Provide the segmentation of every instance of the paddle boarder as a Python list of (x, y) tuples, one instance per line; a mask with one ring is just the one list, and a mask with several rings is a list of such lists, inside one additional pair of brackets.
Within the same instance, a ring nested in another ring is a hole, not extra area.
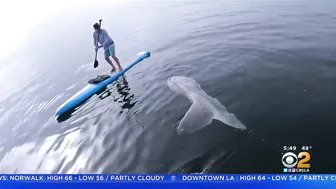
[[(96, 23), (93, 25), (94, 31), (93, 35), (94, 41), (95, 50), (97, 53), (98, 49), (99, 49), (103, 47), (104, 49), (104, 53), (105, 59), (112, 67), (111, 73), (115, 72), (116, 70), (115, 66), (113, 65), (112, 61), (109, 57), (111, 56), (113, 60), (117, 63), (120, 72), (123, 69), (121, 65), (120, 64), (119, 59), (116, 57), (115, 52), (115, 46), (114, 42), (105, 29), (101, 28), (100, 24)], [(98, 33), (99, 35), (99, 40), (98, 37)]]

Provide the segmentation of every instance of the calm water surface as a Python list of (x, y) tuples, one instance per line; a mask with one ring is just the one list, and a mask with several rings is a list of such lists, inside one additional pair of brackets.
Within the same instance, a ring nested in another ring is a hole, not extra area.
[[(1, 61), (0, 68), (0, 166), (0, 173), (188, 173), (208, 173), (282, 173), (281, 159), (283, 146), (295, 145), (300, 148), (304, 145), (311, 146), (311, 164), (313, 172), (335, 173), (336, 165), (332, 165), (335, 144), (336, 102), (336, 2), (330, 0), (308, 1), (235, 1), (126, 2), (114, 4), (105, 3), (106, 7), (89, 7), (66, 11), (49, 19), (30, 32), (21, 49)], [(94, 96), (68, 119), (60, 123), (55, 120), (54, 113), (61, 104), (87, 84), (88, 79), (108, 72), (109, 68), (103, 59), (103, 52), (99, 54), (100, 67), (93, 69), (92, 24), (103, 17), (103, 27), (107, 29), (116, 43), (116, 50), (122, 65), (126, 66), (136, 59), (136, 53), (145, 50), (151, 51), (152, 56), (128, 71), (125, 77), (109, 86), (107, 91), (99, 96)], [(177, 135), (175, 127), (190, 106), (187, 99), (172, 92), (166, 83), (168, 77), (180, 75), (194, 78), (208, 94), (218, 99), (249, 128), (245, 131), (239, 131), (218, 121), (195, 133), (187, 135)]]

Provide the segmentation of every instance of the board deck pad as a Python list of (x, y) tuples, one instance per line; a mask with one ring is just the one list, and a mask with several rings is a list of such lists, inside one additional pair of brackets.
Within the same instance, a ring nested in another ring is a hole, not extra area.
[(97, 77), (89, 80), (88, 83), (91, 84), (97, 84), (111, 77), (110, 75), (98, 75)]

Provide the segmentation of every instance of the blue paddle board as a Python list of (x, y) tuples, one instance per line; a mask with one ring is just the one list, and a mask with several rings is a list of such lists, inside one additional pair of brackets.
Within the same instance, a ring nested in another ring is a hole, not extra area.
[(105, 80), (100, 82), (101, 83), (94, 84), (90, 84), (85, 87), (84, 88), (69, 99), (56, 110), (56, 116), (60, 116), (65, 113), (71, 110), (73, 110), (82, 104), (86, 101), (92, 96), (100, 91), (117, 79), (134, 66), (143, 60), (150, 57), (150, 52), (143, 52), (141, 57), (140, 57), (127, 67), (118, 73)]

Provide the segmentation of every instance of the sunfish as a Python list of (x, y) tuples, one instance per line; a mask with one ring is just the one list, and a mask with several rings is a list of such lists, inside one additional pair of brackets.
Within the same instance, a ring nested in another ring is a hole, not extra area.
[(208, 95), (200, 86), (194, 79), (188, 77), (180, 76), (176, 76), (168, 78), (167, 83), (170, 89), (174, 91), (187, 97), (192, 104), (188, 111), (180, 122), (177, 128), (177, 132), (180, 134), (184, 134), (191, 133), (195, 132), (210, 124), (214, 118), (228, 125), (238, 129), (246, 129), (246, 127), (238, 120), (234, 114), (228, 112), (225, 106), (221, 104), (218, 100)]

